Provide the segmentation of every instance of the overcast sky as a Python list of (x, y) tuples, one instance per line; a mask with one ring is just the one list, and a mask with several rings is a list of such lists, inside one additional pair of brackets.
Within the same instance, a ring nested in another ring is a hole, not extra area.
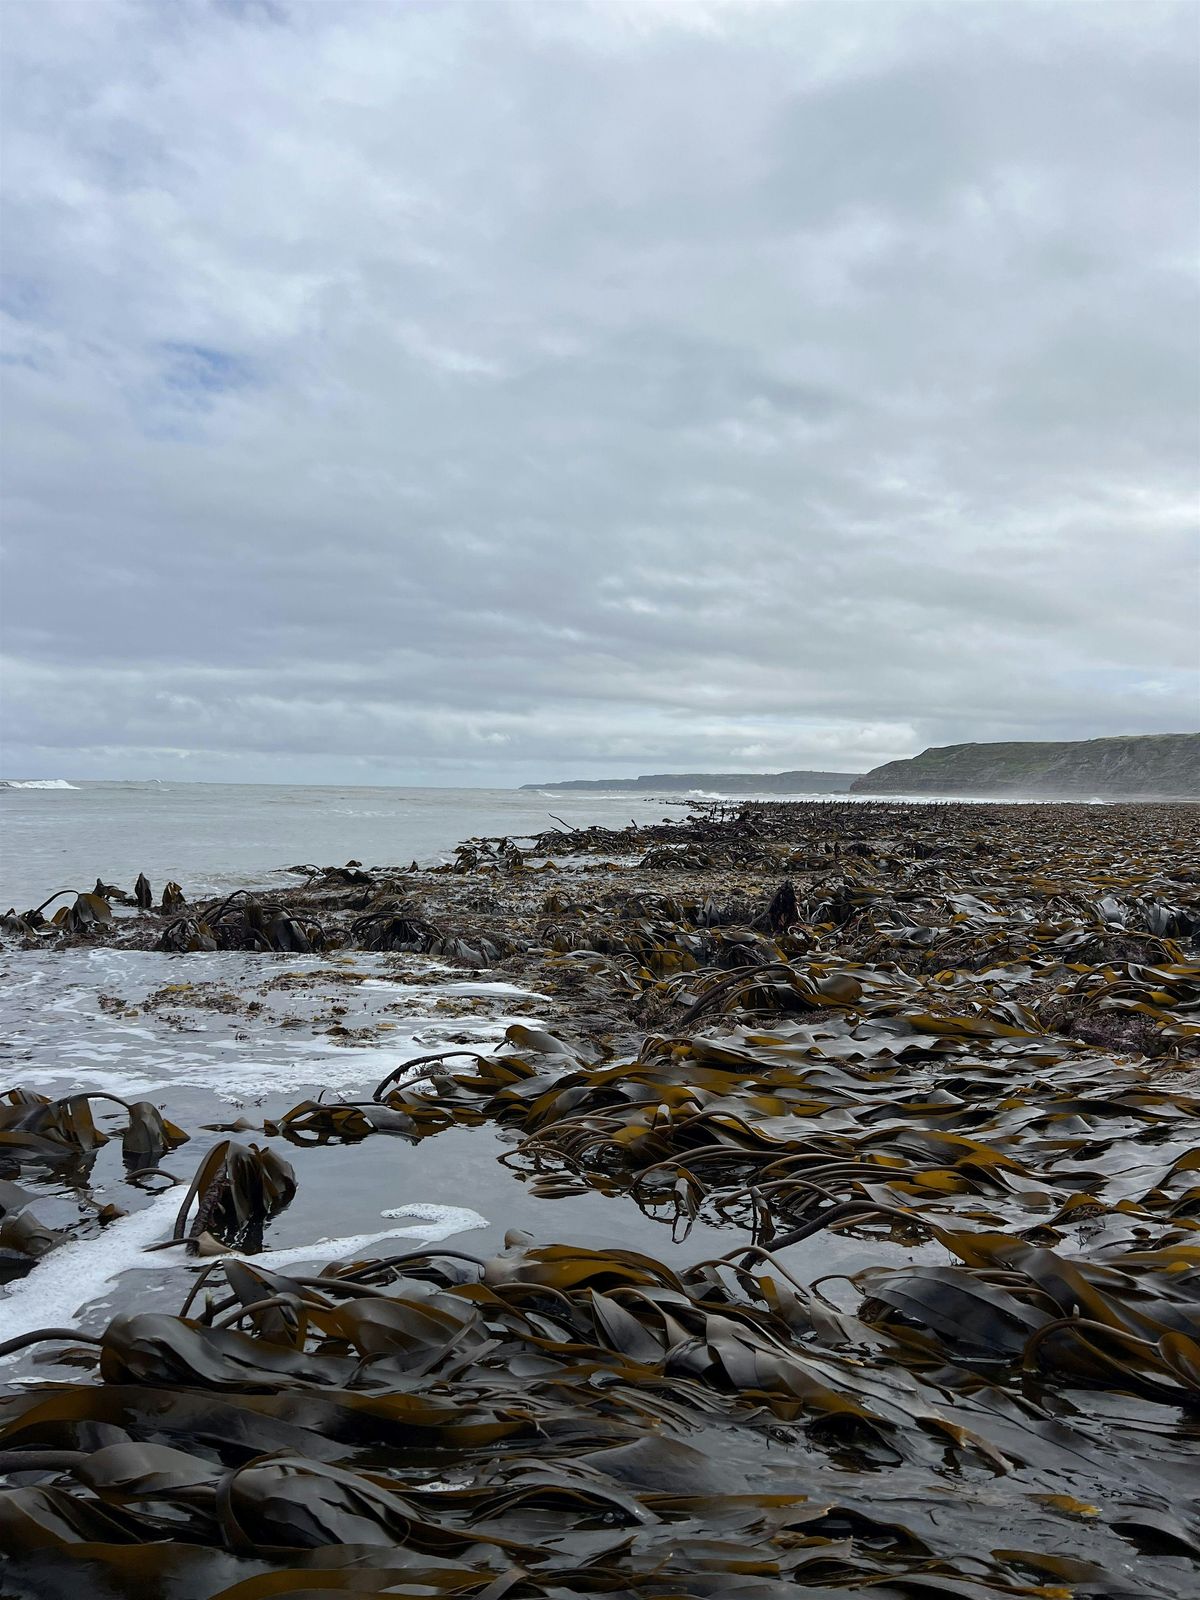
[(972, 739), (1059, 738), (1198, 727), (1200, 425), (1198, 10), (1194, 4), (630, 4), (239, 0), (234, 3), (5, 0), (3, 42), (3, 775), (484, 784), (670, 769), (866, 768), (927, 746)]

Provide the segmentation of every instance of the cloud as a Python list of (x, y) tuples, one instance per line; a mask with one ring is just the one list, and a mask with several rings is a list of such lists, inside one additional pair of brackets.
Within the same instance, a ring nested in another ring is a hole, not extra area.
[(935, 742), (1165, 730), (1196, 725), (1197, 511), (1197, 49), (1190, 6), (552, 5), (428, 7), (340, 3), (18, 3), (3, 62), (4, 702), (4, 770), (121, 777), (169, 762), (191, 777), (493, 782), (670, 768), (868, 767)]

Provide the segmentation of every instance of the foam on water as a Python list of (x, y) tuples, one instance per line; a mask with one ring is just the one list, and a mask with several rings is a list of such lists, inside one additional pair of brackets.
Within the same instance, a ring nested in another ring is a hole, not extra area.
[(9, 780), (0, 782), (0, 788), (11, 789), (57, 790), (73, 790), (79, 787), (62, 779), (45, 779), (43, 780)]
[[(43, 1257), (24, 1278), (12, 1283), (0, 1301), (0, 1343), (37, 1328), (71, 1326), (83, 1308), (102, 1295), (112, 1281), (131, 1267), (143, 1263), (145, 1246), (165, 1236), (179, 1208), (179, 1195), (168, 1189), (143, 1209), (115, 1220), (96, 1237), (64, 1244)], [(162, 1256), (149, 1258), (162, 1268)]]
[[(77, 1323), (82, 1313), (101, 1298), (120, 1275), (133, 1270), (154, 1271), (162, 1275), (175, 1274), (195, 1264), (180, 1251), (175, 1260), (160, 1252), (146, 1253), (146, 1246), (166, 1237), (179, 1206), (178, 1192), (169, 1189), (141, 1210), (116, 1220), (94, 1238), (68, 1243), (49, 1253), (22, 1279), (14, 1282), (0, 1300), (0, 1343), (38, 1328), (69, 1327)], [(487, 1218), (469, 1208), (414, 1202), (380, 1213), (385, 1219), (411, 1217), (413, 1225), (313, 1241), (305, 1244), (246, 1255), (230, 1250), (228, 1256), (273, 1270), (300, 1263), (316, 1263), (358, 1258), (377, 1245), (394, 1240), (433, 1244), (462, 1232), (487, 1228)], [(0, 1358), (0, 1364), (17, 1359), (22, 1353)]]
[[(10, 956), (1, 963), (4, 980), (0, 1010), (0, 1078), (45, 1092), (102, 1091), (128, 1098), (156, 1098), (176, 1087), (209, 1091), (225, 1104), (255, 1103), (273, 1094), (369, 1091), (381, 1078), (417, 1057), (458, 1045), (485, 1050), (497, 1045), (513, 1022), (538, 1022), (529, 1009), (548, 998), (507, 982), (465, 977), (458, 970), (417, 957), (403, 965), (359, 952), (347, 959), (213, 954), (182, 956), (103, 949)], [(337, 1003), (351, 1029), (365, 1026), (376, 1035), (368, 1042), (327, 1032), (329, 1005)], [(219, 1002), (227, 992), (259, 1003), (255, 1023)], [(479, 1002), (473, 1011), (444, 1002)], [(277, 985), (292, 973), (303, 983)], [(276, 1013), (269, 1023), (263, 1004)]]
[[(487, 1228), (488, 1220), (473, 1209), (425, 1203), (413, 1203), (380, 1213), (385, 1218), (411, 1217), (418, 1220), (411, 1226), (386, 1229), (375, 1232), (320, 1239), (313, 1242), (287, 1248), (262, 1251), (252, 1256), (240, 1256), (237, 1251), (228, 1254), (268, 1270), (276, 1270), (288, 1265), (356, 1259), (377, 1245), (394, 1240), (434, 1244), (459, 1233)], [(144, 1260), (134, 1265), (152, 1266), (152, 1260)]]
[[(62, 1060), (41, 1065), (21, 1065), (20, 1082), (25, 1088), (57, 1087), (67, 1081), (73, 1091), (105, 1092), (127, 1099), (159, 1097), (172, 1086), (207, 1090), (225, 1104), (240, 1106), (278, 1093), (297, 1094), (317, 1090), (340, 1093), (372, 1088), (382, 1078), (409, 1062), (443, 1048), (486, 1049), (502, 1042), (508, 1027), (517, 1022), (529, 1025), (536, 1020), (527, 1015), (503, 1015), (483, 1021), (454, 1018), (439, 1022), (428, 1018), (414, 1019), (411, 1033), (393, 1033), (387, 1042), (368, 1046), (331, 1046), (319, 1040), (299, 1038), (288, 1044), (286, 1055), (254, 1057), (250, 1042), (233, 1039), (213, 1041), (207, 1050), (188, 1051), (166, 1047), (145, 1029), (129, 1029), (125, 1039), (108, 1043), (73, 1042), (68, 1065)], [(139, 1035), (148, 1045), (134, 1064), (129, 1055), (129, 1043)]]
[[(428, 990), (417, 989), (416, 993), (432, 993), (435, 997), (452, 996), (473, 998), (502, 997), (512, 997), (545, 1001), (551, 997), (502, 981), (438, 982)], [(411, 994), (415, 992), (412, 984), (400, 984), (383, 979), (367, 978), (359, 986), (365, 989), (388, 989)]]
[[(55, 1095), (71, 1090), (104, 1091), (128, 1099), (151, 1099), (195, 1136), (219, 1122), (213, 1101), (249, 1106), (274, 1097), (280, 1106), (320, 1095), (354, 1098), (369, 1094), (379, 1080), (440, 1049), (493, 1050), (513, 1023), (541, 1025), (536, 997), (512, 983), (473, 976), (433, 960), (358, 952), (305, 957), (235, 953), (164, 954), (101, 947), (55, 952), (4, 952), (0, 957), (0, 1081)], [(98, 1329), (117, 1310), (140, 1306), (161, 1296), (177, 1305), (196, 1267), (182, 1249), (149, 1252), (146, 1247), (169, 1238), (182, 1193), (172, 1188), (83, 1240), (72, 1240), (46, 1255), (24, 1277), (0, 1289), (0, 1341), (43, 1327)], [(315, 1208), (299, 1231), (331, 1235), (296, 1244), (297, 1231), (283, 1232), (280, 1247), (249, 1258), (273, 1268), (417, 1248), (489, 1224), (480, 1212), (459, 1205), (410, 1202), (380, 1214), (365, 1187), (359, 1200), (344, 1194), (332, 1209)], [(129, 1205), (113, 1146), (96, 1162), (97, 1197)], [(184, 1149), (180, 1170), (194, 1166), (202, 1145)], [(455, 1186), (425, 1190), (457, 1202)], [(302, 1186), (311, 1181), (307, 1166), (299, 1174)]]

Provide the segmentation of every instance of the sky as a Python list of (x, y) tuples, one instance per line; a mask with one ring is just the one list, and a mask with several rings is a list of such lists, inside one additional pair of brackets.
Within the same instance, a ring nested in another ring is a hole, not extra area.
[(1, 775), (479, 785), (675, 770), (863, 770), (934, 744), (1184, 730), (1200, 726), (1200, 299), (1200, 10), (1190, 3), (779, 3), (354, 0), (5, 0), (0, 10)]

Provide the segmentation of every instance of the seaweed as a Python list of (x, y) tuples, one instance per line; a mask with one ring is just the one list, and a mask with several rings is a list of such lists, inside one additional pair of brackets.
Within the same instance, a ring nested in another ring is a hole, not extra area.
[[(777, 1600), (794, 1595), (1177, 1599), (1194, 1591), (1200, 1543), (1193, 1493), (1200, 1382), (1200, 850), (1193, 807), (948, 807), (831, 803), (704, 806), (671, 823), (469, 841), (445, 869), (306, 868), (296, 888), (155, 909), (144, 877), (135, 888), (136, 916), (104, 919), (78, 894), (60, 922), (13, 914), (3, 927), (17, 942), (296, 952), (358, 948), (502, 969), (546, 995), (546, 1025), (513, 1024), (497, 1049), (454, 1045), (388, 1071), (368, 1097), (303, 1099), (262, 1129), (296, 1154), (225, 1138), (202, 1156), (165, 1241), (191, 1279), (176, 1309), (117, 1313), (98, 1329), (32, 1328), (0, 1352), (66, 1350), (81, 1376), (31, 1381), (0, 1400), (0, 1540), (28, 1593), (253, 1597), (335, 1591), (539, 1600), (584, 1594)], [(304, 1175), (307, 1145), (429, 1139), (482, 1124), (497, 1130), (502, 1164), (544, 1202), (542, 1229), (486, 1256), (433, 1247), (284, 1272), (258, 1251)], [(20, 1183), (0, 1180), (0, 1248), (29, 1271), (65, 1237), (36, 1220), (24, 1174), (71, 1172), (82, 1193), (105, 1138), (86, 1095), (52, 1101), (14, 1089), (0, 1107), (0, 1148)], [(617, 1233), (632, 1204), (661, 1227), (662, 1249), (600, 1248), (563, 1236), (564, 1196), (604, 1195)], [(185, 1136), (146, 1102), (121, 1103), (129, 1181), (149, 1181)]]

